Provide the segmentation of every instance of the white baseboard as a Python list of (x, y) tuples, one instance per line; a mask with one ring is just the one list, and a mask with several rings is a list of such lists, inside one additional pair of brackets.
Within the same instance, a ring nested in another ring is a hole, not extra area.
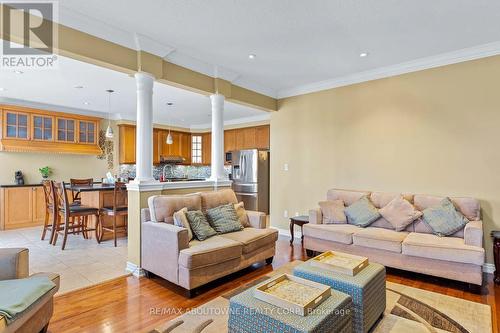
[[(485, 263), (483, 266), (483, 272), (490, 274), (493, 274), (495, 270), (495, 265), (490, 263)], [(289, 230), (279, 228), (275, 227), (270, 227), (277, 230), (278, 230), (279, 235), (282, 236), (289, 238), (291, 237), (290, 232)], [(295, 230), (294, 235), (294, 243), (299, 242), (300, 244), (302, 234), (299, 230)]]
[(495, 265), (490, 263), (485, 263), (483, 266), (483, 272), (490, 274), (493, 274), (495, 271)]
[(137, 277), (141, 277), (145, 276), (145, 273), (143, 269), (139, 267), (135, 264), (130, 262), (127, 262), (126, 271), (130, 272), (133, 276)]

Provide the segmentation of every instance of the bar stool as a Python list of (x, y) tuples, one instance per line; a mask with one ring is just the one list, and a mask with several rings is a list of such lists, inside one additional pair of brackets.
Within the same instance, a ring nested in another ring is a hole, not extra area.
[[(113, 233), (114, 241), (114, 246), (117, 247), (117, 229), (124, 230), (127, 234), (127, 230), (128, 222), (127, 224), (128, 211), (127, 196), (126, 183), (122, 182), (115, 182), (114, 186), (113, 201), (113, 207), (104, 207), (100, 209), (99, 220), (99, 227), (97, 232), (97, 237), (99, 244), (102, 240), (104, 231), (108, 231)], [(113, 222), (111, 227), (104, 226), (102, 219), (103, 216), (113, 216)], [(117, 227), (116, 223), (118, 216), (124, 216), (125, 222), (123, 226)], [(120, 200), (122, 203), (124, 200), (124, 204), (120, 204)]]
[(72, 189), (71, 192), (73, 205), (77, 204), (81, 204), (81, 201), (80, 192), (75, 192), (73, 189), (74, 186), (92, 186), (93, 184), (93, 179), (91, 178), (89, 179), (70, 179), (70, 185)]
[[(67, 234), (77, 234), (81, 232), (84, 238), (88, 240), (88, 231), (97, 231), (99, 222), (99, 209), (97, 208), (78, 205), (70, 205), (69, 202), (66, 189), (64, 182), (62, 182), (55, 185), (57, 197), (57, 208), (58, 214), (56, 226), (56, 232), (54, 236), (53, 245), (56, 244), (59, 232), (63, 232), (64, 237), (62, 245), (62, 249), (64, 251), (67, 240)], [(97, 224), (95, 228), (89, 229), (88, 224), (88, 217), (93, 215), (97, 217)], [(98, 240), (97, 235), (96, 238)]]
[[(45, 203), (45, 216), (43, 229), (41, 237), (42, 242), (45, 238), (47, 230), (51, 232), (50, 237), (50, 244), (52, 244), (53, 240), (57, 217), (56, 206), (54, 203), (55, 201), (55, 190), (54, 183), (51, 179), (42, 181), (42, 185), (44, 193)], [(52, 216), (52, 221), (49, 223), (50, 216)]]

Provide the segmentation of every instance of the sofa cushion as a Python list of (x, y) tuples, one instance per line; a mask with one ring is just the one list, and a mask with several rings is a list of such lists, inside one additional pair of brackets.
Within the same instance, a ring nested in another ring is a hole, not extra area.
[(202, 241), (217, 234), (217, 232), (212, 228), (204, 215), (201, 211), (186, 211), (185, 214), (189, 222), (189, 224), (194, 235), (198, 240)]
[(327, 193), (327, 200), (341, 200), (344, 202), (345, 206), (349, 206), (360, 199), (361, 197), (370, 195), (370, 192), (366, 191), (345, 190), (335, 189), (330, 189)]
[(192, 231), (188, 220), (186, 216), (186, 212), (189, 210), (185, 207), (184, 208), (178, 211), (173, 214), (174, 224), (175, 225), (181, 227), (186, 228), (188, 232), (188, 241), (192, 240), (194, 235)]
[(371, 202), (367, 196), (364, 196), (344, 210), (347, 217), (348, 223), (351, 224), (363, 227), (367, 226), (376, 220), (380, 218), (380, 214), (375, 206)]
[(448, 236), (464, 228), (468, 221), (455, 207), (449, 198), (444, 198), (439, 205), (425, 209), (423, 213), (422, 221), (432, 229), (434, 234), (441, 236)]
[(329, 201), (324, 201), (318, 202), (322, 213), (323, 218), (322, 223), (324, 224), (347, 223), (347, 219), (344, 211), (345, 209), (343, 200), (332, 200), (334, 201), (327, 200)]
[(370, 195), (370, 199), (374, 205), (374, 206), (378, 208), (382, 208), (386, 206), (388, 204), (394, 199), (398, 197), (403, 196), (404, 199), (411, 203), (413, 202), (413, 194), (407, 193), (402, 193), (404, 194), (399, 193), (383, 192), (372, 192)]
[(264, 229), (248, 228), (244, 228), (243, 230), (235, 232), (229, 233), (224, 234), (219, 236), (241, 243), (243, 247), (243, 254), (250, 253), (256, 250), (265, 248), (274, 245), (274, 244), (278, 238), (278, 230), (268, 228)]
[(150, 211), (151, 222), (165, 222), (173, 225), (173, 216), (174, 212), (178, 211), (185, 207), (189, 210), (201, 210), (201, 197), (199, 193), (193, 193), (195, 194), (183, 195), (156, 195), (148, 198), (148, 204)]
[(319, 224), (307, 224), (303, 226), (303, 230), (304, 236), (340, 243), (345, 244), (352, 244), (352, 236), (354, 232), (360, 230), (360, 227), (354, 225), (346, 224), (331, 224), (327, 225)]
[(179, 264), (187, 268), (191, 269), (213, 265), (237, 258), (240, 258), (242, 254), (242, 244), (238, 242), (219, 236), (215, 236), (203, 241), (193, 240), (189, 243), (189, 248), (181, 250), (179, 254)]
[(463, 238), (449, 237), (440, 237), (430, 234), (414, 233), (410, 233), (403, 242), (402, 247), (402, 253), (406, 255), (456, 262), (480, 265), (484, 265), (484, 255), (485, 253), (483, 248), (469, 245), (465, 245)]
[(230, 203), (234, 204), (238, 203), (237, 197), (232, 189), (224, 189), (224, 190), (205, 192), (200, 192), (201, 198), (201, 206), (203, 213), (208, 209), (220, 206), (226, 204)]
[(208, 221), (212, 227), (217, 233), (222, 234), (238, 231), (244, 228), (239, 221), (239, 219), (233, 204), (229, 203), (224, 205), (208, 209), (206, 213)]
[[(480, 205), (478, 200), (474, 198), (460, 197), (450, 197), (451, 200), (455, 206), (467, 219), (471, 221), (475, 220), (480, 220)], [(446, 197), (423, 195), (414, 195), (414, 204), (417, 209), (421, 211), (425, 210), (427, 208), (435, 206), (440, 204), (440, 202)]]
[(406, 237), (410, 233), (406, 232), (399, 232), (392, 230), (385, 229), (379, 228), (370, 227), (357, 230), (352, 236), (354, 245), (373, 248), (380, 249), (392, 252), (401, 253), (401, 246), (402, 242)]
[(416, 219), (422, 216), (422, 212), (415, 209), (414, 206), (400, 195), (396, 197), (392, 200), (385, 206), (379, 209), (379, 213), (389, 222), (390, 222), (396, 231), (401, 231), (403, 230)]
[(244, 227), (249, 227), (250, 225), (249, 218), (246, 211), (244, 207), (244, 203), (242, 202), (238, 202), (240, 203), (234, 204), (234, 208), (236, 211), (240, 224)]

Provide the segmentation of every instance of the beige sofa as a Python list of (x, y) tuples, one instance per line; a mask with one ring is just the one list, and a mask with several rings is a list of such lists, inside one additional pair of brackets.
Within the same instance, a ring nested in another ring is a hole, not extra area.
[[(323, 224), (323, 218), (320, 208), (314, 209), (309, 212), (310, 223), (304, 226), (304, 246), (308, 251), (309, 256), (314, 251), (336, 250), (368, 257), (372, 261), (377, 262), (386, 266), (465, 282), (477, 285), (482, 285), (482, 267), (484, 263), (485, 253), (483, 246), (483, 229), (480, 217), (480, 205), (478, 200), (473, 198), (451, 198), (455, 205), (467, 218), (470, 222), (466, 224), (465, 228), (448, 237), (439, 237), (433, 234), (431, 230), (420, 219), (411, 224), (403, 232), (396, 232), (390, 223), (382, 217), (364, 229), (350, 224)], [(372, 202), (378, 208), (384, 207), (398, 194), (392, 193), (330, 189), (327, 194), (327, 200), (341, 199), (347, 207), (364, 195), (369, 195)], [(403, 194), (405, 198), (411, 202), (419, 211), (438, 204), (444, 197), (425, 195)]]
[[(17, 318), (8, 325), (6, 319), (0, 314), (0, 333), (21, 333), (46, 332), (48, 325), (53, 313), (53, 300), (54, 294), (59, 290), (59, 275), (54, 273), (38, 273), (31, 276), (46, 276), (53, 281), (56, 286), (45, 294), (23, 312), (17, 316)], [(0, 251), (0, 280), (5, 280), (20, 279), (28, 277), (29, 273), (29, 250), (24, 248), (2, 248)], [(0, 298), (3, 296), (0, 293)]]
[[(272, 262), (275, 251), (275, 245), (278, 235), (277, 231), (266, 227), (266, 214), (259, 212), (247, 211), (251, 227), (247, 227), (240, 231), (226, 234), (217, 235), (203, 241), (194, 240), (188, 241), (188, 234), (187, 229), (173, 225), (173, 213), (185, 207), (191, 210), (206, 210), (226, 203), (237, 203), (236, 195), (231, 189), (217, 191), (197, 193), (188, 195), (165, 195), (153, 196), (148, 199), (149, 209), (142, 209), (142, 237), (141, 265), (143, 269), (157, 275), (190, 291), (209, 282), (247, 267), (257, 262), (266, 260), (268, 264)], [(193, 294), (188, 292), (189, 297)]]

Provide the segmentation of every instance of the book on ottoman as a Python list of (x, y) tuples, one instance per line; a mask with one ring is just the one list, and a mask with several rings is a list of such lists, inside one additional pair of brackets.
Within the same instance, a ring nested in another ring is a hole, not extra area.
[(228, 328), (231, 333), (327, 333), (343, 333), (352, 332), (352, 300), (350, 296), (344, 293), (332, 290), (331, 295), (314, 309), (306, 316), (296, 314), (291, 311), (260, 300), (254, 296), (254, 288), (251, 288), (231, 298), (230, 297)]
[(296, 276), (330, 286), (333, 289), (347, 294), (352, 297), (354, 310), (353, 317), (353, 332), (367, 332), (375, 323), (384, 312), (386, 305), (386, 274), (385, 267), (376, 263), (370, 263), (355, 275), (351, 276), (347, 274), (336, 273), (330, 270), (326, 270), (311, 264), (312, 262), (308, 261), (295, 267), (292, 273)]

